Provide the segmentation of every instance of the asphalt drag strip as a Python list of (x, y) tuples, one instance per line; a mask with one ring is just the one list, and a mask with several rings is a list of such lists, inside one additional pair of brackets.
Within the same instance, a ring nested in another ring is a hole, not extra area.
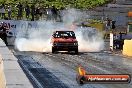
[[(66, 53), (59, 53), (55, 54), (49, 53), (45, 53), (27, 52), (17, 52), (16, 57), (21, 60), (26, 67), (36, 79), (39, 85), (40, 83), (42, 86), (42, 88), (78, 88), (132, 88), (132, 83), (128, 84), (92, 84), (78, 85), (76, 81), (77, 69), (78, 66), (81, 65), (84, 67), (89, 74), (130, 74), (132, 77), (132, 68), (130, 62), (131, 64), (132, 60), (130, 59), (124, 58), (120, 56), (113, 55), (112, 53), (101, 52), (95, 53), (79, 53), (79, 55), (74, 55)], [(50, 79), (54, 78), (53, 79), (53, 80)], [(58, 86), (61, 85), (61, 87)], [(49, 83), (44, 83), (47, 82)], [(40, 88), (41, 88), (41, 87), (37, 87)]]

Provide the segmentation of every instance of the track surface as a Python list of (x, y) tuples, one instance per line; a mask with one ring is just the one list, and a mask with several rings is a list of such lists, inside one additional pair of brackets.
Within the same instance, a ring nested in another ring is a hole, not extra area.
[(77, 84), (76, 80), (77, 68), (80, 64), (81, 65), (85, 68), (88, 73), (93, 74), (130, 74), (132, 77), (132, 58), (127, 58), (120, 56), (117, 54), (114, 55), (110, 52), (104, 51), (97, 53), (79, 53), (79, 55), (74, 55), (66, 53), (60, 53), (56, 54), (48, 53), (44, 53), (26, 52), (18, 52), (18, 51), (14, 53), (18, 59), (18, 60), (22, 62), (25, 67), (31, 72), (34, 77), (38, 82), (41, 87), (46, 88), (132, 88), (132, 83), (128, 84), (86, 84), (81, 86)]

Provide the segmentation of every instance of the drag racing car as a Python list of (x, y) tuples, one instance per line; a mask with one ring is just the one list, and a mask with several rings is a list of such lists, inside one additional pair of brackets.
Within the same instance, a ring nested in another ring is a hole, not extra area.
[(76, 55), (78, 52), (78, 42), (76, 38), (75, 33), (72, 31), (55, 31), (52, 36), (52, 40), (51, 38), (52, 44), (52, 53), (54, 53), (58, 51), (66, 51), (71, 52), (69, 51), (74, 51)]

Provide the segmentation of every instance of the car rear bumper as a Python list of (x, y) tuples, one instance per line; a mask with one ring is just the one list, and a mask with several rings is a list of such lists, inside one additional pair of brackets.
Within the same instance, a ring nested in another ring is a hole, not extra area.
[(62, 51), (73, 51), (78, 50), (78, 46), (53, 46), (51, 47), (55, 49), (53, 50)]

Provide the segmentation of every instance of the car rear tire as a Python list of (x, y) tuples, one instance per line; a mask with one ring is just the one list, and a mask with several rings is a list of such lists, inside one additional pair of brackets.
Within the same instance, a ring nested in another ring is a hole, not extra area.
[(52, 53), (55, 53), (56, 51), (54, 47), (52, 47)]
[(75, 54), (78, 54), (78, 49), (76, 49), (75, 52)]

